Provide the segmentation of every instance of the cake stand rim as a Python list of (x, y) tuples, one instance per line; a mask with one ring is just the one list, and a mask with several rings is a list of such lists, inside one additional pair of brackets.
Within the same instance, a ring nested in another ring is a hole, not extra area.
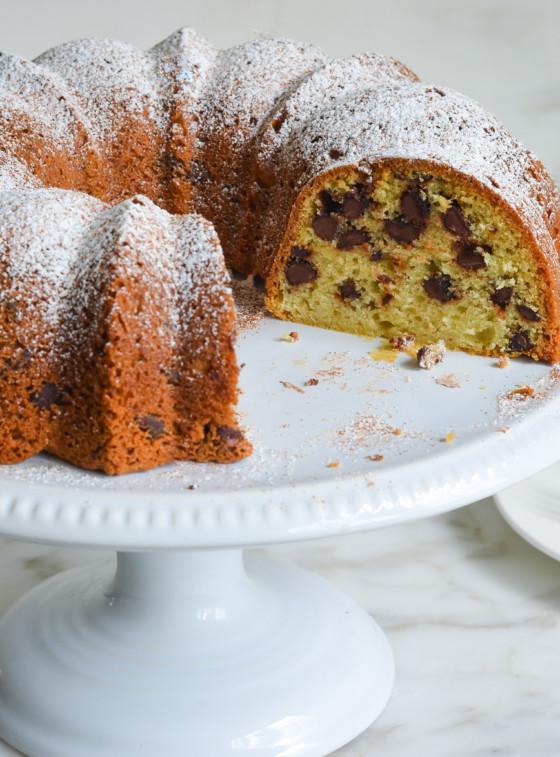
[[(338, 479), (231, 492), (194, 492), (196, 507), (183, 505), (179, 492), (96, 491), (45, 485), (29, 488), (23, 481), (0, 479), (0, 534), (6, 537), (42, 543), (87, 547), (107, 547), (125, 551), (161, 549), (246, 547), (306, 540), (365, 531), (447, 512), (505, 489), (557, 462), (560, 457), (560, 388), (547, 404), (529, 412), (522, 422), (505, 434), (475, 438), (462, 447), (381, 471), (370, 481), (362, 474), (349, 474)], [(446, 474), (437, 480), (434, 470), (443, 462)], [(526, 446), (527, 431), (534, 431), (531, 446)], [(119, 498), (118, 505), (108, 501)]]

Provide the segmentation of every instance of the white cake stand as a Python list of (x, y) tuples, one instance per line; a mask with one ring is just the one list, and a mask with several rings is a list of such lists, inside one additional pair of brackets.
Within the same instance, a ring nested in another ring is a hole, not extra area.
[(307, 572), (242, 551), (246, 547), (346, 533), (431, 515), (483, 498), (560, 458), (560, 372), (528, 360), (515, 361), (504, 371), (492, 360), (451, 353), (434, 371), (422, 371), (403, 353), (395, 364), (373, 360), (368, 354), (377, 344), (342, 334), (301, 327), (297, 343), (282, 341), (281, 334), (294, 328), (270, 318), (248, 319), (239, 344), (242, 375), (241, 415), (256, 447), (253, 457), (234, 466), (177, 464), (151, 472), (115, 478), (83, 472), (46, 456), (0, 470), (0, 533), (11, 537), (55, 544), (111, 547), (118, 551), (117, 561), (83, 567), (55, 576), (18, 602), (0, 623), (0, 737), (31, 757), (172, 757), (221, 757), (254, 753), (264, 757), (322, 757), (349, 741), (369, 725), (385, 707), (393, 682), (393, 660), (386, 638), (368, 615), (340, 592)]

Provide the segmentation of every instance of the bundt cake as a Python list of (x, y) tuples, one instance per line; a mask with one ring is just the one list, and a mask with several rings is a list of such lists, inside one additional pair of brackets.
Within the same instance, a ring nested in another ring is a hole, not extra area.
[(266, 280), (268, 307), (281, 318), (372, 336), (392, 337), (407, 331), (421, 343), (443, 338), (449, 347), (481, 354), (524, 354), (554, 362), (560, 358), (558, 241), (560, 221), (558, 192), (541, 164), (480, 106), (453, 91), (424, 85), (404, 64), (374, 53), (332, 61), (314, 46), (281, 39), (261, 39), (221, 52), (192, 30), (182, 29), (146, 53), (120, 42), (97, 39), (66, 43), (31, 61), (0, 53), (0, 401), (0, 463), (15, 462), (46, 449), (81, 466), (116, 473), (146, 469), (174, 459), (234, 461), (251, 452), (234, 419), (237, 377), (234, 347), (234, 311), (218, 235), (228, 266), (244, 274), (257, 274)]

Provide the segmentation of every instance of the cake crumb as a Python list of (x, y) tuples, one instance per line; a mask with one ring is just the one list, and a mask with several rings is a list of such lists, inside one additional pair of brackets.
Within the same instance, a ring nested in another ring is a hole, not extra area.
[(340, 466), (340, 462), (336, 461), (337, 462), (331, 462), (326, 466), (329, 468), (336, 468)]
[(190, 484), (188, 487), (189, 490), (196, 490), (200, 488), (200, 485), (198, 484)]
[(456, 377), (452, 374), (447, 374), (442, 376), (435, 378), (436, 383), (443, 386), (451, 388), (461, 388), (461, 384)]
[(425, 346), (419, 349), (416, 355), (419, 367), (425, 369), (430, 370), (443, 361), (446, 350), (446, 346), (444, 340), (439, 340), (437, 343)]
[(397, 428), (395, 429), (394, 430), (394, 434), (399, 436), (402, 435), (403, 432), (401, 428)]
[(507, 395), (511, 397), (516, 396), (520, 399), (524, 400), (534, 395), (534, 389), (530, 386), (525, 384), (521, 384), (519, 388), (512, 391)]
[(380, 461), (384, 459), (383, 456), (384, 455), (376, 454), (374, 455), (367, 455), (366, 458), (367, 459), (374, 461)]
[(313, 377), (304, 382), (304, 385), (307, 386), (314, 386), (318, 385), (319, 381), (318, 379)]
[(415, 337), (411, 335), (407, 334), (400, 334), (402, 335), (395, 336), (390, 339), (389, 342), (392, 348), (402, 352), (406, 352), (406, 351), (414, 346), (415, 342)]
[(281, 340), (290, 343), (294, 343), (298, 341), (299, 337), (299, 336), (298, 332), (294, 331), (291, 332), (282, 334)]
[(280, 383), (286, 388), (292, 389), (300, 393), (305, 394), (305, 391), (296, 385), (290, 382), (285, 381), (281, 381), (278, 383)]
[(444, 441), (448, 443), (449, 443), (455, 440), (455, 432), (451, 431), (446, 434)]
[(498, 359), (498, 367), (503, 369), (509, 367), (511, 361), (508, 355), (500, 355)]

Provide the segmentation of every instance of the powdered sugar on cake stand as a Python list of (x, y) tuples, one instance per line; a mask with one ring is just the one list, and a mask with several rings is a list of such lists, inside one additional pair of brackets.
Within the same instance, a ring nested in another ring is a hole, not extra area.
[(450, 353), (431, 371), (423, 370), (404, 352), (396, 357), (377, 341), (280, 322), (266, 315), (251, 280), (233, 283), (240, 312), (241, 421), (256, 448), (252, 458), (230, 465), (176, 463), (150, 472), (114, 477), (79, 470), (46, 455), (0, 470), (0, 532), (11, 537), (54, 543), (109, 546), (119, 551), (116, 574), (113, 563), (88, 566), (55, 577), (22, 600), (3, 620), (0, 629), (0, 736), (32, 757), (120, 757), (137, 753), (157, 757), (182, 753), (217, 757), (254, 751), (269, 757), (291, 753), (314, 757), (328, 754), (360, 733), (382, 712), (393, 685), (392, 655), (380, 628), (346, 596), (305, 572), (242, 553), (242, 547), (370, 529), (449, 510), (495, 492), (556, 461), (560, 442), (560, 369), (521, 358), (500, 369), (497, 359)]

